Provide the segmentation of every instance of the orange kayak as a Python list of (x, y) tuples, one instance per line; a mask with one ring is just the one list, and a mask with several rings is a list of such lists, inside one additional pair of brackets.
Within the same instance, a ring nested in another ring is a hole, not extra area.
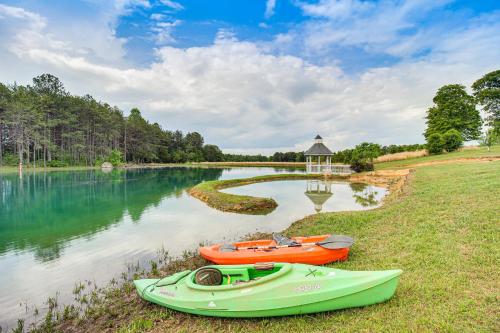
[(300, 263), (316, 265), (324, 264), (336, 261), (345, 261), (348, 257), (349, 251), (349, 247), (330, 249), (320, 246), (321, 242), (327, 240), (331, 235), (319, 235), (308, 237), (293, 237), (287, 240), (289, 245), (283, 245), (275, 240), (262, 240), (239, 242), (228, 244), (217, 244), (210, 246), (200, 248), (199, 252), (202, 257), (217, 264), (251, 264), (259, 262), (277, 262)]

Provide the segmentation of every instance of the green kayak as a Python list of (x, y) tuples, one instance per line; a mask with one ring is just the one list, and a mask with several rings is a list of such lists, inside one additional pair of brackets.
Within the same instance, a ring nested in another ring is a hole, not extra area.
[(207, 266), (194, 271), (185, 271), (160, 279), (149, 279), (135, 280), (134, 283), (139, 294), (145, 300), (176, 310), (199, 315), (227, 317), (259, 317), (293, 315), (364, 306), (383, 302), (392, 297), (397, 286), (401, 270), (372, 271), (350, 271), (300, 264), (277, 263), (265, 265), (219, 265)]

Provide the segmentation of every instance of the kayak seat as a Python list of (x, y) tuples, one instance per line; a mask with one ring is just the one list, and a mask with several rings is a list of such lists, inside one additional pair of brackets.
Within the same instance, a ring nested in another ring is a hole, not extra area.
[(250, 278), (249, 273), (247, 268), (232, 268), (227, 267), (229, 268), (223, 268), (222, 271), (223, 276), (223, 280), (222, 285), (231, 284), (249, 282)]
[(221, 285), (223, 281), (223, 277), (221, 271), (215, 268), (211, 267), (206, 267), (198, 270), (195, 275), (195, 283), (200, 285), (209, 286), (214, 286)]
[(286, 237), (281, 234), (275, 233), (273, 233), (272, 237), (276, 244), (280, 246), (298, 246), (302, 245), (300, 243), (296, 241)]
[[(231, 265), (209, 266), (201, 268), (190, 275), (190, 278), (185, 280), (188, 288), (202, 290), (210, 290), (214, 291), (219, 290), (223, 290), (238, 289), (245, 285), (257, 285), (280, 277), (292, 271), (292, 265), (288, 263), (275, 263), (273, 268), (268, 270), (258, 270), (252, 265)], [(208, 283), (209, 278), (201, 275), (208, 268), (218, 270), (222, 275), (219, 285), (217, 280), (211, 284)], [(196, 278), (198, 273), (198, 279)]]
[(237, 247), (232, 244), (222, 244), (219, 249), (219, 252), (232, 252), (237, 251)]

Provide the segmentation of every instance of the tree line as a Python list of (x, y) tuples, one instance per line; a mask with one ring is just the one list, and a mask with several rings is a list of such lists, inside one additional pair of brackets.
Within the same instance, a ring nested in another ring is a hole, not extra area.
[(163, 129), (159, 124), (150, 122), (143, 118), (138, 108), (132, 109), (129, 116), (125, 116), (121, 110), (104, 102), (97, 101), (90, 95), (76, 96), (69, 93), (58, 78), (50, 74), (44, 74), (33, 78), (32, 85), (7, 85), (0, 83), (0, 165), (14, 165), (20, 162), (36, 166), (97, 165), (107, 160), (115, 164), (126, 162), (142, 163), (155, 162), (177, 163), (205, 161), (219, 161), (223, 159), (222, 151), (215, 145), (204, 144), (204, 139), (197, 131), (185, 134), (178, 130), (171, 131)]
[[(183, 133), (178, 130), (166, 130), (156, 123), (151, 123), (143, 118), (139, 109), (133, 107), (128, 117), (118, 108), (96, 100), (91, 95), (79, 96), (70, 94), (58, 78), (49, 73), (34, 77), (31, 85), (7, 85), (0, 83), (0, 165), (14, 165), (19, 163), (48, 166), (85, 165), (99, 165), (106, 160), (116, 165), (123, 162), (144, 163), (156, 162), (169, 163), (234, 161), (243, 162), (305, 162), (304, 152), (276, 152), (272, 156), (233, 154), (224, 154), (218, 146), (204, 143), (204, 138), (197, 132)], [(374, 143), (363, 142), (354, 148), (335, 152), (332, 158), (332, 162), (350, 164), (354, 167), (370, 169), (374, 158), (387, 154), (425, 149), (434, 154), (457, 149), (466, 141), (480, 139), (486, 146), (500, 142), (500, 69), (483, 76), (472, 85), (473, 94), (469, 95), (463, 85), (455, 84), (446, 85), (440, 88), (433, 99), (434, 105), (428, 109), (426, 117), (427, 128), (424, 133), (426, 144), (382, 146)], [(486, 119), (481, 119), (477, 105), (482, 107)], [(485, 133), (480, 132), (483, 124), (487, 125)]]
[[(276, 152), (272, 156), (233, 154), (224, 154), (218, 146), (204, 143), (204, 138), (197, 131), (184, 134), (178, 130), (171, 131), (163, 129), (158, 123), (151, 123), (143, 118), (139, 109), (133, 108), (127, 117), (118, 108), (107, 103), (95, 100), (91, 95), (78, 96), (70, 94), (58, 78), (50, 74), (43, 74), (34, 78), (31, 85), (8, 85), (0, 83), (0, 165), (16, 165), (20, 162), (24, 165), (58, 167), (73, 165), (92, 166), (101, 164), (106, 161), (116, 165), (126, 162), (139, 163), (178, 163), (207, 161), (214, 162), (224, 161), (253, 162), (305, 162), (304, 152)], [(379, 147), (380, 154), (406, 150), (409, 146), (391, 145), (387, 147)], [(334, 161), (345, 163), (350, 162), (350, 150), (335, 153)]]
[[(429, 153), (438, 155), (444, 151), (453, 151), (462, 146), (464, 141), (479, 140), (485, 145), (489, 146), (500, 142), (500, 70), (496, 70), (485, 75), (472, 84), (473, 95), (468, 94), (465, 86), (458, 84), (450, 84), (439, 88), (433, 100), (434, 105), (428, 109), (426, 117), (427, 128), (424, 133)], [(482, 108), (485, 118), (482, 119), (477, 106)], [(487, 125), (483, 134), (482, 130), (482, 124)]]

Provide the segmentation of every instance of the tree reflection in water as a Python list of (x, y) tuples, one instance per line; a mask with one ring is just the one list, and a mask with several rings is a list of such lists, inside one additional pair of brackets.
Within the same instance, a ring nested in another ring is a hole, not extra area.
[(376, 198), (378, 192), (371, 186), (367, 184), (363, 183), (350, 183), (350, 186), (353, 192), (353, 197), (357, 203), (364, 207), (376, 206), (379, 202)]
[(21, 180), (14, 174), (0, 175), (0, 255), (10, 250), (19, 251), (32, 250), (37, 260), (44, 262), (58, 258), (69, 240), (81, 237), (90, 237), (97, 232), (122, 221), (125, 215), (130, 216), (131, 220), (137, 223), (145, 210), (152, 206), (156, 207), (165, 198), (171, 196), (180, 196), (185, 189), (202, 181), (219, 179), (224, 169), (200, 168), (167, 168), (163, 169), (144, 169), (126, 170), (116, 169), (106, 174), (98, 170), (90, 170), (74, 172), (55, 172), (25, 173)]

